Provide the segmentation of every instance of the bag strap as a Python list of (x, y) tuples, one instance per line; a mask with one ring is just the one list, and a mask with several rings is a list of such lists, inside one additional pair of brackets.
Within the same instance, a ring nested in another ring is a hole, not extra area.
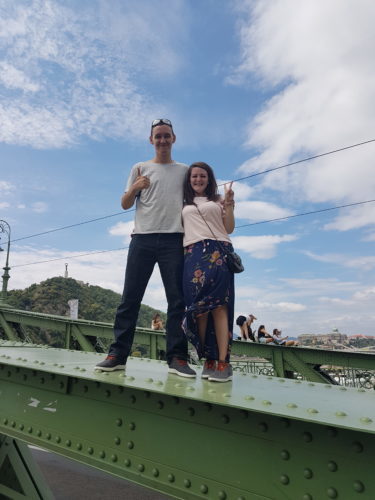
[(218, 240), (216, 236), (213, 232), (211, 228), (202, 214), (197, 205), (196, 206), (197, 210), (199, 214), (209, 229), (211, 233), (217, 242), (220, 247), (222, 252), (224, 256), (226, 256), (226, 252), (227, 253), (224, 248), (220, 241)]

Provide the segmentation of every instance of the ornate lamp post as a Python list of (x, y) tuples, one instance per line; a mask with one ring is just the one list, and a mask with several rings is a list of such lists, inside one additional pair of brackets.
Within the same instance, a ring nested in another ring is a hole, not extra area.
[[(4, 269), (4, 273), (2, 277), (2, 292), (0, 296), (0, 305), (6, 305), (5, 303), (7, 295), (7, 287), (10, 276), (9, 273), (10, 268), (9, 265), (9, 253), (10, 249), (11, 229), (8, 223), (4, 220), (0, 220), (0, 234), (3, 233), (7, 234), (8, 237), (6, 255), (6, 260)], [(5, 250), (0, 246), (0, 252)]]

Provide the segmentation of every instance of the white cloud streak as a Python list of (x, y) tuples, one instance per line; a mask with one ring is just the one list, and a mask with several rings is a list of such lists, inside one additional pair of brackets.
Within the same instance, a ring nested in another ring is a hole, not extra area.
[(260, 259), (269, 259), (275, 257), (277, 250), (277, 245), (297, 240), (299, 236), (293, 235), (266, 235), (262, 236), (233, 236), (231, 239), (235, 248), (235, 249), (243, 251), (250, 254), (253, 258)]

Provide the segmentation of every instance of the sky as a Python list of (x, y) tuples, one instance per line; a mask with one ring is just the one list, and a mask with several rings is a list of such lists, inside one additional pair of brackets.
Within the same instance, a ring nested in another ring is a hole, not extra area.
[[(172, 120), (177, 138), (172, 158), (187, 164), (200, 160), (211, 164), (219, 182), (234, 180), (236, 226), (231, 241), (244, 260), (245, 272), (236, 276), (235, 315), (253, 313), (268, 330), (278, 328), (291, 337), (304, 333), (327, 333), (337, 327), (341, 333), (375, 335), (375, 202), (374, 156), (375, 152), (375, 33), (373, 26), (375, 3), (371, 0), (255, 0), (79, 0), (0, 0), (0, 218), (11, 225), (10, 272), (9, 289), (20, 289), (64, 273), (66, 263), (70, 277), (121, 292), (134, 211), (122, 211), (120, 201), (132, 164), (154, 157), (148, 140), (151, 120), (162, 117)], [(142, 302), (165, 311), (167, 302), (157, 268)], [(2, 248), (6, 249), (7, 235), (0, 232)], [(6, 251), (0, 253), (0, 266), (4, 267)], [(301, 160), (346, 148), (308, 161)], [(323, 209), (361, 203), (318, 213)]]

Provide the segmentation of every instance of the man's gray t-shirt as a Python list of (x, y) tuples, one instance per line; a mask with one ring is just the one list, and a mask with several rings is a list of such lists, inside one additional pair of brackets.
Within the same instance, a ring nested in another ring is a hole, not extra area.
[(133, 166), (129, 176), (126, 190), (127, 192), (138, 176), (138, 168), (139, 166), (141, 175), (146, 176), (150, 179), (150, 188), (139, 191), (136, 201), (135, 226), (132, 234), (162, 233), (183, 233), (181, 214), (183, 206), (183, 185), (188, 166), (184, 164), (175, 162), (165, 164), (155, 163), (151, 161), (137, 163)]

